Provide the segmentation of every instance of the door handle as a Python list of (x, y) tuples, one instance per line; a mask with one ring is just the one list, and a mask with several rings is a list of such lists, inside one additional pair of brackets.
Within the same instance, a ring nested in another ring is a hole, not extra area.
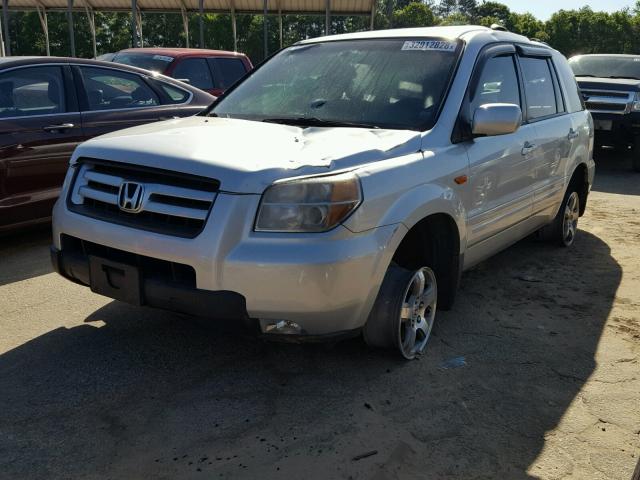
[(569, 132), (567, 137), (570, 141), (575, 139), (579, 137), (579, 133), (578, 131), (571, 128)]
[(535, 150), (538, 147), (533, 143), (526, 141), (521, 151), (522, 155), (527, 155)]
[(43, 127), (43, 131), (44, 130), (48, 132), (53, 132), (64, 131), (75, 127), (73, 123), (62, 123), (64, 124), (51, 125)]

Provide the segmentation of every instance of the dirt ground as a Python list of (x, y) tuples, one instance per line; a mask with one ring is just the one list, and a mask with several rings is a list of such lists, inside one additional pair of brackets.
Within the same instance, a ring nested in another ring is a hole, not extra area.
[(369, 350), (357, 339), (331, 346), (266, 344), (228, 328), (183, 316), (124, 305), (94, 294), (51, 273), (48, 256), (49, 234), (44, 230), (0, 238), (0, 479), (203, 479), (218, 478), (275, 479), (425, 479), (458, 478), (630, 479), (640, 457), (640, 174), (631, 173), (628, 160), (612, 156), (600, 162), (596, 184), (574, 248), (566, 251), (527, 239), (465, 274), (455, 309), (439, 315), (427, 355), (417, 361), (404, 363), (391, 354)]

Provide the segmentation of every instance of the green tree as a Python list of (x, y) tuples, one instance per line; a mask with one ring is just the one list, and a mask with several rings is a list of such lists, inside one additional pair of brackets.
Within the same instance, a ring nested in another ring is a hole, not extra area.
[(395, 28), (416, 27), (421, 27), (436, 25), (436, 18), (430, 7), (423, 3), (415, 2), (411, 2), (401, 9), (394, 11), (391, 21), (391, 25)]

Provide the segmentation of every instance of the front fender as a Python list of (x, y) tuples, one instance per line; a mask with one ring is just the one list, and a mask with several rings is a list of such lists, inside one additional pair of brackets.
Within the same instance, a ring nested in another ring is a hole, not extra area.
[(435, 214), (445, 214), (451, 217), (457, 225), (460, 241), (461, 254), (466, 246), (466, 212), (464, 207), (463, 198), (466, 185), (458, 185), (452, 180), (458, 176), (467, 174), (466, 152), (454, 151), (443, 157), (434, 155), (430, 152), (419, 152), (400, 158), (378, 163), (358, 172), (363, 188), (364, 202), (344, 224), (350, 231), (361, 232), (384, 225), (402, 224), (409, 229), (426, 217)]

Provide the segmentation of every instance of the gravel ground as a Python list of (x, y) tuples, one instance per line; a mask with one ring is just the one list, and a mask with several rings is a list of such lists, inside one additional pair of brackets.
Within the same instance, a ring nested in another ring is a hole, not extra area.
[(273, 345), (241, 334), (232, 328), (182, 316), (124, 305), (94, 294), (51, 273), (48, 256), (49, 233), (42, 230), (0, 238), (0, 479), (114, 478), (139, 479), (283, 478), (330, 479), (459, 478), (630, 479), (640, 456), (640, 174), (631, 174), (628, 160), (611, 157), (599, 167), (597, 181), (574, 248), (565, 251), (527, 239), (466, 273), (455, 309), (439, 315), (427, 356), (406, 364), (391, 354), (368, 350), (359, 339), (332, 345)]

